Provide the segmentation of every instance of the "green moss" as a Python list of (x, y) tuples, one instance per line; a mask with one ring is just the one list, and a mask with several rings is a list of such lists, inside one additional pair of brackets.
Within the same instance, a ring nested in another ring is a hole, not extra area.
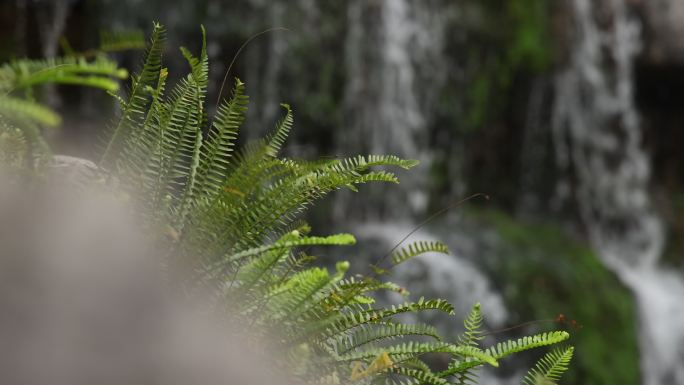
[(573, 367), (563, 380), (563, 384), (637, 384), (639, 380), (634, 301), (630, 293), (598, 259), (594, 252), (581, 242), (572, 239), (556, 226), (547, 224), (531, 224), (521, 223), (501, 212), (491, 210), (471, 214), (486, 226), (494, 228), (501, 240), (492, 257), (487, 260), (487, 268), (496, 281), (510, 309), (518, 312), (512, 315), (512, 322), (522, 322), (532, 319), (552, 319), (562, 312), (568, 320), (575, 320), (581, 327), (572, 331), (571, 343), (577, 348)]
[(552, 1), (546, 0), (520, 0), (516, 1), (496, 0), (487, 0), (475, 2), (484, 16), (482, 22), (475, 24), (469, 32), (476, 43), (472, 48), (468, 56), (473, 61), (469, 64), (474, 70), (472, 74), (473, 80), (469, 88), (469, 114), (467, 120), (471, 130), (483, 127), (487, 122), (497, 118), (511, 101), (509, 92), (516, 77), (522, 74), (533, 74), (543, 72), (550, 68), (554, 54), (551, 33), (550, 17)]

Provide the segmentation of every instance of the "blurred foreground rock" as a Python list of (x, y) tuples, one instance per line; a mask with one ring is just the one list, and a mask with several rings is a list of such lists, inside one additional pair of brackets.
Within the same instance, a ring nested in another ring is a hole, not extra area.
[[(98, 385), (283, 384), (282, 377), (275, 379), (263, 369), (271, 367), (265, 359), (249, 353), (245, 337), (221, 320), (207, 316), (205, 310), (169, 292), (164, 275), (144, 232), (129, 217), (123, 203), (107, 194), (67, 189), (69, 177), (78, 178), (79, 173), (97, 171), (93, 163), (75, 158), (57, 157), (47, 180), (28, 183), (8, 183), (0, 174), (0, 342), (0, 383), (31, 385)], [(65, 181), (56, 189), (50, 180)]]

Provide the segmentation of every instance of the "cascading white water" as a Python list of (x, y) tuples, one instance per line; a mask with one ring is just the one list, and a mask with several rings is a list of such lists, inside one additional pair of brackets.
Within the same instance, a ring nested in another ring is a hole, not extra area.
[[(445, 22), (443, 9), (418, 1), (405, 0), (359, 1), (350, 2), (348, 9), (348, 31), (346, 41), (346, 63), (347, 81), (344, 104), (347, 120), (338, 142), (342, 152), (367, 152), (377, 154), (391, 154), (421, 160), (421, 170), (427, 170), (430, 162), (430, 152), (427, 147), (431, 110), (435, 106), (439, 88), (446, 74), (443, 52)], [(405, 187), (400, 191), (395, 189), (383, 199), (372, 200), (378, 212), (366, 213), (368, 217), (381, 218), (386, 211), (393, 210), (407, 218), (424, 210), (427, 202), (425, 185), (428, 179), (426, 172), (414, 172), (402, 176), (402, 183)]]
[[(348, 28), (346, 40), (346, 60), (347, 82), (344, 105), (348, 119), (338, 141), (342, 151), (367, 152), (378, 154), (391, 154), (420, 160), (422, 164), (418, 170), (401, 175), (401, 189), (391, 186), (389, 190), (367, 190), (362, 202), (342, 198), (336, 208), (336, 218), (347, 221), (351, 210), (366, 220), (363, 224), (355, 226), (354, 233), (360, 235), (362, 241), (369, 238), (380, 241), (387, 250), (415, 227), (415, 218), (423, 215), (427, 202), (428, 167), (431, 160), (428, 139), (430, 120), (434, 115), (433, 110), (447, 74), (444, 51), (447, 12), (443, 4), (416, 0), (354, 0), (348, 4)], [(507, 312), (501, 294), (496, 291), (489, 278), (472, 263), (460, 255), (445, 255), (426, 254), (407, 264), (392, 270), (392, 279), (427, 297), (444, 298), (456, 305), (458, 316), (463, 317), (475, 302), (481, 302), (488, 326), (494, 328), (501, 327), (507, 319)], [(445, 332), (458, 333), (458, 323), (453, 318), (441, 319), (437, 316), (430, 322), (441, 324)], [(457, 242), (455, 235), (445, 239), (422, 230), (406, 241), (440, 239), (447, 242)], [(482, 374), (483, 380), (491, 384), (507, 383), (485, 370)]]
[[(640, 24), (631, 17), (625, 0), (604, 0), (598, 3), (588, 0), (572, 0), (570, 4), (575, 28), (569, 64), (557, 77), (553, 127), (558, 163), (563, 170), (574, 173), (576, 202), (592, 243), (604, 261), (635, 294), (640, 314), (640, 347), (642, 374), (646, 385), (684, 384), (684, 282), (684, 278), (657, 266), (664, 244), (664, 230), (651, 205), (648, 189), (650, 166), (648, 155), (642, 148), (639, 117), (634, 104), (633, 79), (633, 62), (640, 48)], [(566, 196), (570, 189), (566, 183), (558, 191)]]

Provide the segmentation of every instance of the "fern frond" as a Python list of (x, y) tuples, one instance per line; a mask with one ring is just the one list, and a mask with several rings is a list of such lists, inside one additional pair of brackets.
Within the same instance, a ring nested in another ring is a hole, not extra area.
[(464, 321), (464, 325), (465, 329), (464, 335), (459, 339), (459, 343), (463, 345), (478, 346), (479, 342), (483, 339), (481, 328), (482, 328), (483, 318), (481, 311), (481, 307), (480, 303), (475, 303), (472, 308), (468, 315)]
[(176, 213), (175, 224), (179, 229), (183, 228), (186, 216), (191, 205), (194, 205), (195, 184), (202, 154), (202, 140), (203, 142), (202, 130), (205, 124), (206, 116), (204, 109), (204, 104), (208, 80), (208, 59), (206, 49), (206, 32), (203, 26), (201, 26), (202, 36), (202, 46), (199, 59), (195, 57), (186, 49), (181, 46), (181, 52), (190, 65), (192, 81), (190, 83), (194, 88), (193, 102), (195, 103), (195, 110), (190, 121), (190, 131), (194, 131), (194, 145), (191, 151), (185, 153), (189, 158), (189, 167), (184, 185), (184, 190), (178, 204), (178, 209)]
[(358, 164), (363, 164), (368, 167), (379, 166), (395, 166), (400, 167), (404, 169), (409, 169), (414, 167), (420, 164), (418, 160), (407, 159), (403, 159), (393, 155), (368, 155), (367, 157), (357, 156), (356, 159)]
[(428, 353), (448, 353), (464, 357), (468, 357), (478, 359), (495, 367), (499, 367), (497, 360), (486, 352), (471, 346), (462, 346), (444, 342), (420, 342), (410, 341), (400, 344), (387, 347), (375, 348), (349, 353), (341, 356), (340, 359), (344, 361), (352, 361), (368, 359), (377, 356), (383, 352), (386, 352), (396, 362), (404, 360)]
[(105, 164), (109, 163), (118, 155), (121, 150), (122, 143), (129, 133), (140, 126), (148, 106), (150, 98), (148, 89), (156, 86), (161, 68), (161, 60), (165, 37), (165, 29), (158, 23), (153, 23), (153, 30), (148, 49), (146, 53), (142, 68), (139, 75), (133, 78), (132, 86), (129, 98), (127, 103), (123, 109), (119, 121), (114, 130), (106, 148), (101, 158), (100, 163)]
[[(167, 113), (163, 98), (168, 72), (167, 68), (162, 68), (159, 73), (156, 87), (151, 91), (152, 100), (141, 126), (129, 133), (128, 137), (124, 139), (124, 147), (122, 151), (122, 155), (118, 161), (119, 177), (136, 187), (137, 191), (147, 196), (156, 189), (158, 178), (157, 174), (150, 171), (161, 168), (161, 156), (160, 152), (165, 133), (160, 125)], [(127, 102), (122, 102), (124, 107)]]
[[(201, 127), (203, 119), (202, 111), (197, 108), (203, 97), (194, 75), (190, 75), (180, 81), (172, 91), (170, 100), (163, 106), (164, 114), (159, 122), (159, 129), (164, 133), (158, 148), (157, 161), (152, 163), (152, 171), (156, 176), (156, 191), (151, 198), (155, 208), (159, 209), (161, 200), (171, 198), (172, 206), (178, 208), (174, 216), (176, 226), (184, 221), (185, 215), (184, 208), (188, 201), (194, 184), (194, 179), (199, 162), (201, 142)], [(182, 191), (178, 191), (178, 186), (183, 186)]]
[(268, 154), (273, 157), (277, 156), (284, 143), (288, 136), (293, 124), (293, 116), (292, 111), (289, 105), (284, 103), (280, 105), (286, 110), (286, 115), (277, 123), (273, 133), (267, 137), (268, 149)]
[[(263, 253), (260, 258), (255, 258), (251, 261), (241, 267), (240, 271), (236, 278), (240, 283), (241, 290), (248, 289), (253, 285), (257, 283), (266, 281), (265, 276), (279, 264), (290, 255), (290, 248), (278, 248)], [(276, 243), (283, 243), (299, 239), (301, 235), (298, 231), (292, 231), (282, 236)]]
[(402, 159), (396, 156), (390, 155), (376, 155), (362, 156), (361, 155), (334, 161), (327, 164), (328, 168), (338, 171), (347, 171), (354, 170), (358, 172), (367, 170), (372, 167), (381, 166), (397, 166), (405, 169), (409, 169), (420, 163), (416, 160), (410, 160)]
[(291, 274), (304, 268), (317, 259), (315, 257), (302, 252), (301, 252), (296, 255), (290, 255), (285, 259), (280, 267), (280, 271), (279, 276), (283, 280), (288, 278), (290, 274)]
[(445, 254), (449, 253), (448, 247), (443, 243), (434, 241), (419, 241), (410, 244), (394, 252), (391, 256), (392, 264), (395, 266), (412, 258), (419, 255), (430, 252), (440, 253)]
[(573, 355), (574, 349), (573, 347), (567, 347), (562, 349), (555, 349), (545, 355), (536, 363), (535, 367), (528, 372), (523, 381), (524, 385), (542, 385), (553, 384), (557, 382), (568, 368)]
[(100, 31), (100, 50), (104, 52), (115, 52), (129, 50), (145, 49), (146, 44), (143, 30), (134, 29), (129, 30), (119, 31), (112, 31), (104, 30)]
[(358, 279), (351, 277), (341, 281), (338, 285), (338, 289), (342, 292), (354, 293), (356, 295), (384, 290), (395, 292), (406, 296), (409, 292), (404, 288), (392, 282), (386, 281), (381, 281), (368, 277), (363, 277), (362, 279)]
[(309, 268), (301, 271), (278, 287), (272, 289), (272, 293), (269, 297), (269, 309), (268, 313), (270, 318), (281, 319), (291, 312), (297, 311), (297, 307), (301, 305), (325, 287), (329, 285), (331, 278), (327, 270), (322, 268)]
[(407, 359), (400, 362), (399, 365), (403, 367), (416, 369), (421, 370), (427, 372), (432, 372), (432, 370), (424, 361), (419, 358), (409, 358), (411, 359)]
[(334, 343), (335, 350), (338, 354), (342, 355), (352, 350), (358, 349), (363, 346), (383, 340), (390, 340), (402, 337), (411, 336), (426, 336), (440, 340), (437, 330), (432, 326), (420, 323), (415, 324), (391, 323), (387, 323), (370, 328), (361, 328), (347, 336), (339, 336)]
[(292, 340), (299, 340), (316, 334), (319, 338), (329, 338), (346, 332), (362, 325), (380, 323), (397, 315), (408, 312), (416, 312), (432, 310), (440, 311), (452, 315), (454, 310), (452, 305), (446, 301), (441, 299), (435, 299), (427, 300), (421, 298), (416, 302), (407, 302), (400, 305), (393, 305), (388, 308), (365, 310), (353, 311), (348, 314), (337, 314), (331, 317), (317, 321), (312, 321), (305, 329), (293, 336)]
[[(486, 353), (498, 360), (515, 353), (535, 348), (559, 343), (569, 338), (569, 334), (564, 331), (555, 331), (542, 333), (535, 335), (522, 337), (516, 340), (510, 340), (496, 344), (496, 345), (485, 350)], [(453, 375), (481, 365), (483, 362), (476, 360), (465, 360), (461, 361), (457, 361), (449, 365), (448, 369), (439, 373), (443, 377)]]
[[(458, 339), (459, 345), (472, 346), (479, 346), (480, 341), (484, 338), (481, 331), (483, 320), (480, 303), (475, 303), (464, 321), (465, 332)], [(477, 374), (468, 368), (466, 368), (457, 374), (457, 384), (462, 385), (476, 383)]]
[(52, 127), (59, 125), (61, 121), (60, 116), (50, 109), (38, 103), (31, 101), (13, 97), (1, 95), (0, 98), (0, 117), (12, 121), (20, 123), (26, 122), (30, 122)]
[(380, 310), (372, 310), (367, 313), (375, 315), (381, 318), (384, 318), (407, 312), (412, 312), (426, 310), (438, 310), (447, 314), (452, 315), (454, 314), (454, 307), (448, 301), (441, 299), (432, 299), (426, 300), (422, 297), (416, 302), (409, 302), (399, 305), (393, 305), (388, 308)]
[(158, 189), (160, 193), (175, 190), (170, 184), (177, 178), (187, 177), (189, 173), (189, 166), (194, 155), (195, 146), (198, 128), (198, 117), (195, 113), (194, 105), (197, 97), (191, 78), (184, 78), (172, 91), (171, 100), (164, 105), (166, 114), (160, 124), (160, 129), (165, 133), (159, 149), (161, 166), (155, 172), (158, 177)]
[(433, 373), (429, 371), (418, 369), (403, 367), (392, 367), (389, 372), (393, 373), (409, 378), (414, 381), (409, 382), (409, 384), (419, 384), (442, 385), (447, 385), (448, 381), (444, 379), (439, 377)]
[(301, 246), (313, 246), (336, 245), (353, 245), (356, 241), (353, 235), (342, 233), (324, 237), (313, 236), (307, 237), (303, 237), (299, 239), (285, 241), (246, 250), (226, 257), (226, 261), (235, 261), (260, 254), (270, 250), (283, 249), (289, 249)]
[(225, 185), (228, 174), (228, 168), (239, 129), (243, 122), (247, 109), (248, 98), (244, 93), (245, 85), (237, 78), (231, 98), (220, 105), (202, 150), (203, 151), (198, 172), (198, 196), (204, 197), (211, 200), (218, 194)]
[(503, 358), (511, 354), (535, 348), (559, 343), (568, 339), (570, 335), (565, 331), (553, 331), (520, 338), (516, 340), (510, 340), (498, 343), (494, 346), (487, 349), (486, 352), (498, 359)]
[(9, 91), (25, 89), (50, 83), (78, 85), (99, 88), (112, 92), (118, 90), (119, 86), (117, 79), (125, 79), (128, 75), (127, 71), (118, 67), (115, 62), (103, 56), (97, 56), (95, 60), (89, 61), (84, 58), (71, 57), (36, 60), (21, 59), (10, 62), (0, 67), (0, 90)]

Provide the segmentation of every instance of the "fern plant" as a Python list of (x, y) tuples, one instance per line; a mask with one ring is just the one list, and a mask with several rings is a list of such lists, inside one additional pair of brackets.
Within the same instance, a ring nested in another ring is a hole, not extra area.
[(38, 87), (50, 84), (76, 85), (101, 89), (109, 93), (113, 93), (119, 90), (119, 80), (128, 78), (128, 72), (106, 56), (107, 53), (129, 49), (137, 49), (144, 44), (144, 38), (134, 31), (125, 32), (102, 32), (99, 48), (80, 53), (73, 51), (66, 40), (61, 40), (66, 56), (39, 60), (23, 59), (13, 60), (0, 66), (0, 136), (9, 142), (0, 143), (4, 148), (3, 154), (13, 153), (15, 159), (24, 147), (12, 150), (9, 146), (16, 140), (27, 142), (26, 151), (30, 149), (34, 156), (49, 154), (48, 145), (42, 140), (41, 127), (57, 127), (61, 121), (60, 116), (53, 110), (37, 101), (33, 91)]
[[(283, 116), (267, 137), (236, 150), (235, 142), (248, 106), (244, 83), (236, 79), (231, 96), (221, 101), (215, 114), (210, 117), (206, 105), (208, 62), (204, 32), (201, 51), (197, 57), (183, 47), (181, 52), (188, 62), (189, 73), (167, 92), (168, 71), (162, 65), (164, 28), (155, 22), (140, 74), (133, 76), (128, 98), (118, 97), (122, 110), (99, 162), (100, 174), (95, 180), (114, 179), (125, 189), (164, 255), (170, 282), (190, 295), (210, 288), (218, 310), (248, 328), (258, 347), (264, 339), (272, 342), (278, 352), (276, 365), (289, 371), (299, 383), (324, 384), (356, 383), (463, 384), (476, 382), (476, 369), (484, 365), (497, 366), (499, 360), (511, 354), (564, 341), (569, 335), (563, 331), (543, 333), (487, 347), (482, 346), (482, 313), (476, 304), (465, 321), (466, 332), (456, 341), (445, 341), (434, 327), (423, 323), (407, 324), (397, 320), (402, 313), (432, 311), (454, 314), (452, 305), (441, 299), (420, 300), (386, 307), (377, 305), (373, 296), (382, 289), (406, 295), (406, 289), (375, 276), (347, 276), (349, 262), (338, 262), (334, 271), (312, 265), (314, 258), (306, 252), (310, 246), (345, 246), (356, 242), (352, 234), (311, 235), (311, 229), (299, 218), (306, 209), (327, 194), (342, 188), (356, 190), (358, 185), (369, 182), (399, 182), (390, 167), (411, 168), (418, 162), (389, 155), (373, 155), (321, 161), (304, 161), (279, 155), (294, 122), (291, 108), (283, 103)], [(542, 361), (530, 374), (531, 382), (554, 381), (567, 366), (568, 356), (563, 353), (561, 362), (555, 355)], [(444, 244), (437, 242), (417, 242), (392, 253), (392, 264), (402, 263), (425, 252), (449, 252)], [(430, 353), (447, 355), (452, 361), (447, 369), (438, 372), (423, 358)], [(179, 280), (173, 274), (179, 269), (193, 272)]]

